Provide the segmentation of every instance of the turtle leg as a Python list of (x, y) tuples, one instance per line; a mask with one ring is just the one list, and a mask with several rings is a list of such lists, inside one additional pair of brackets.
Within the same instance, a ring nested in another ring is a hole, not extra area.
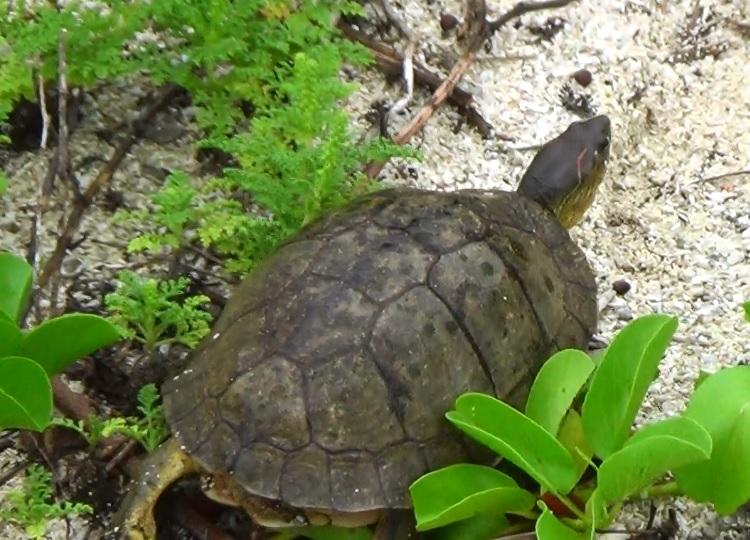
[(154, 507), (161, 494), (175, 481), (185, 476), (199, 471), (197, 464), (180, 448), (179, 444), (173, 437), (161, 445), (161, 447), (145, 459), (140, 468), (140, 474), (131, 486), (120, 508), (113, 518), (110, 530), (106, 537), (109, 540), (156, 540), (156, 525), (153, 514)]
[(410, 510), (388, 510), (383, 512), (382, 516), (376, 526), (372, 540), (415, 540), (421, 537), (416, 530), (416, 525), (413, 514)]

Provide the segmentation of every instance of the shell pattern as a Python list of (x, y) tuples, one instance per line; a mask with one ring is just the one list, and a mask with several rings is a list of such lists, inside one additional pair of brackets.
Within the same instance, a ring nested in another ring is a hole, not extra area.
[(251, 495), (274, 499), (294, 507), (354, 512), (382, 508), (408, 508), (408, 485), (426, 471), (460, 461), (482, 461), (486, 458), (443, 418), (459, 394), (470, 390), (492, 393), (517, 406), (522, 404), (540, 364), (559, 348), (584, 347), (596, 327), (596, 283), (584, 255), (550, 213), (516, 193), (468, 190), (446, 193), (398, 189), (363, 196), (346, 208), (310, 225), (272, 254), (239, 285), (210, 336), (195, 353), (186, 371), (165, 384), (163, 391), (166, 414), (175, 435), (193, 457), (209, 471), (228, 473)]

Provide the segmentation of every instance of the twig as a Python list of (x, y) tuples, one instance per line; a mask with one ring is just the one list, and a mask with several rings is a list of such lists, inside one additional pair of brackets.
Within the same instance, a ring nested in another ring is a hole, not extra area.
[(65, 383), (58, 374), (51, 379), (55, 406), (61, 410), (65, 416), (71, 417), (78, 420), (87, 420), (96, 413), (95, 409), (91, 401), (86, 395), (75, 392)]
[(82, 196), (79, 184), (73, 174), (69, 150), (69, 133), (67, 104), (68, 100), (67, 70), (66, 53), (67, 29), (63, 28), (60, 32), (58, 46), (58, 70), (59, 74), (58, 91), (58, 120), (59, 124), (58, 143), (58, 173), (62, 181), (67, 183), (72, 186), (75, 198), (79, 199)]
[(0, 475), (0, 487), (4, 486), (8, 482), (15, 477), (18, 473), (22, 471), (29, 465), (30, 461), (29, 459), (26, 459), (16, 464), (6, 471)]
[[(391, 46), (371, 38), (340, 19), (336, 25), (349, 40), (358, 42), (369, 48), (374, 55), (379, 68), (383, 72), (389, 75), (400, 75), (403, 68), (403, 56)], [(492, 127), (473, 106), (473, 95), (456, 85), (448, 97), (448, 101), (459, 108), (459, 112), (466, 115), (468, 123), (477, 129), (483, 137), (488, 137), (492, 131)], [(424, 86), (434, 91), (442, 84), (442, 77), (417, 62), (413, 62), (414, 83)]]
[(161, 109), (165, 106), (169, 99), (179, 92), (179, 86), (172, 84), (166, 84), (159, 92), (155, 100), (132, 124), (130, 133), (126, 137), (113, 152), (110, 158), (94, 180), (83, 193), (81, 198), (75, 201), (72, 209), (66, 220), (61, 234), (53, 252), (40, 274), (37, 283), (37, 289), (42, 290), (49, 282), (52, 276), (58, 273), (66, 252), (72, 240), (73, 236), (78, 229), (84, 212), (92, 203), (97, 194), (108, 184), (116, 170), (132, 146), (143, 132), (144, 128)]
[(46, 104), (46, 94), (43, 75), (42, 77), (41, 72), (38, 76), (38, 88), (40, 109), (42, 118), (42, 131), (40, 143), (40, 148), (45, 149), (47, 145), (47, 140), (49, 135), (50, 117)]
[(489, 33), (493, 33), (512, 19), (517, 18), (527, 13), (541, 10), (561, 8), (566, 6), (576, 0), (547, 0), (549, 1), (529, 2), (520, 2), (507, 12), (494, 21), (488, 22)]
[(0, 437), (0, 453), (7, 449), (13, 447), (15, 444), (15, 440), (17, 436), (17, 432), (13, 431), (11, 432), (7, 432)]
[(741, 170), (722, 174), (714, 176), (706, 177), (701, 180), (704, 182), (710, 182), (727, 178), (737, 176), (750, 175), (750, 168), (745, 170)]
[(395, 11), (388, 0), (380, 0), (380, 4), (387, 18), (398, 30), (401, 35), (407, 40), (407, 44), (404, 50), (401, 74), (406, 87), (406, 94), (394, 104), (388, 112), (384, 121), (387, 122), (387, 117), (400, 112), (406, 108), (413, 98), (414, 80), (414, 73), (413, 58), (417, 44), (417, 35), (411, 31), (411, 30), (401, 17)]
[(117, 451), (105, 465), (105, 471), (108, 476), (111, 472), (125, 460), (137, 446), (139, 444), (134, 440), (130, 439), (122, 443), (117, 449)]
[[(415, 117), (392, 140), (397, 144), (404, 144), (420, 131), (435, 111), (447, 98), (474, 61), (481, 46), (494, 32), (511, 20), (529, 12), (551, 8), (558, 8), (570, 4), (573, 0), (554, 0), (538, 2), (520, 2), (507, 12), (491, 23), (486, 20), (486, 6), (484, 0), (470, 0), (467, 4), (467, 15), (465, 19), (469, 28), (466, 38), (466, 51), (458, 60), (446, 78)], [(365, 174), (372, 178), (378, 175), (385, 163), (384, 161), (372, 161), (364, 169)]]
[(413, 96), (414, 82), (413, 56), (416, 46), (416, 42), (410, 41), (406, 48), (404, 53), (403, 70), (403, 76), (406, 86), (406, 95), (396, 102), (391, 109), (388, 114), (398, 113), (404, 109), (411, 101)]

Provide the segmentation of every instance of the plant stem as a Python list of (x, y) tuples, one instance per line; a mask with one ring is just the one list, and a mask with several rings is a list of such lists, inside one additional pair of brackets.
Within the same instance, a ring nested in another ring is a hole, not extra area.
[(585, 523), (586, 519), (585, 513), (582, 512), (578, 507), (578, 506), (565, 496), (560, 495), (556, 495), (561, 502), (574, 514), (577, 518)]
[(647, 490), (647, 494), (652, 497), (666, 497), (671, 496), (682, 495), (683, 493), (676, 482), (673, 481), (653, 486)]

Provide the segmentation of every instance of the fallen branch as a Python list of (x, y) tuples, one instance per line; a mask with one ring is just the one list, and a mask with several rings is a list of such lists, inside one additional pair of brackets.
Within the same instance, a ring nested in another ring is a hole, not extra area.
[[(486, 21), (486, 6), (484, 0), (469, 0), (467, 4), (466, 24), (467, 28), (464, 33), (466, 44), (466, 51), (457, 61), (446, 78), (429, 99), (423, 107), (401, 131), (392, 140), (397, 144), (403, 144), (407, 142), (417, 133), (421, 130), (440, 105), (445, 101), (474, 61), (482, 45), (496, 31), (508, 22), (529, 12), (552, 8), (560, 8), (573, 2), (575, 0), (555, 0), (535, 2), (520, 2), (507, 12), (494, 21)], [(365, 166), (364, 173), (372, 179), (379, 174), (386, 162), (382, 161), (372, 161)]]
[[(373, 54), (380, 70), (387, 75), (400, 76), (403, 70), (403, 56), (393, 47), (372, 38), (340, 19), (336, 25), (349, 40), (358, 42), (367, 47)], [(473, 105), (473, 98), (472, 94), (456, 85), (452, 90), (447, 99), (452, 104), (459, 108), (459, 112), (466, 116), (467, 122), (475, 128), (484, 137), (488, 137), (492, 131), (492, 127), (482, 116)], [(424, 66), (417, 62), (413, 62), (414, 83), (426, 87), (434, 92), (443, 82), (441, 77)]]
[(113, 152), (110, 158), (95, 179), (82, 194), (82, 196), (74, 201), (72, 210), (65, 221), (62, 233), (58, 239), (54, 250), (41, 272), (37, 282), (37, 290), (42, 290), (49, 282), (52, 277), (58, 273), (64, 259), (66, 252), (72, 241), (73, 236), (78, 229), (84, 212), (92, 203), (97, 194), (108, 184), (116, 170), (130, 149), (143, 132), (145, 127), (179, 90), (179, 86), (172, 84), (167, 84), (159, 92), (152, 104), (132, 123), (130, 132)]

